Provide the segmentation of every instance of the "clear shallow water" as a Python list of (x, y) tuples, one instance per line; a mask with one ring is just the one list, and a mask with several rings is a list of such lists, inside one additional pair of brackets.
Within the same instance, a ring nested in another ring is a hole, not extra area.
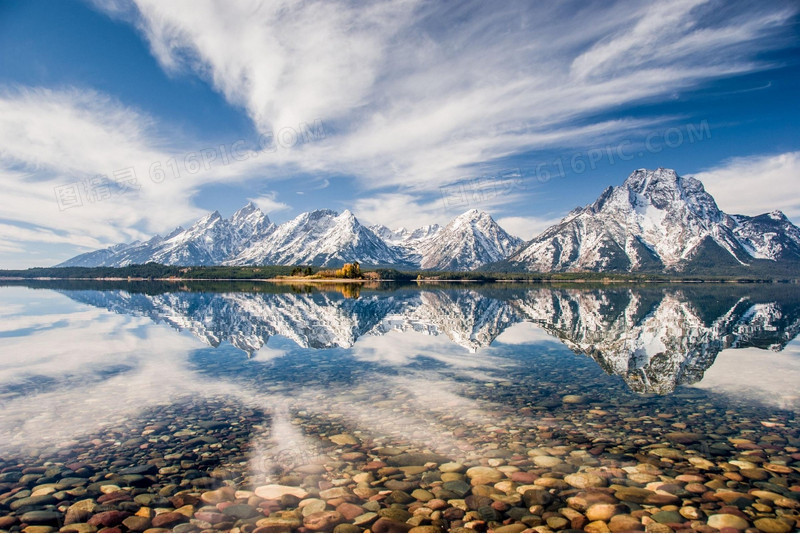
[[(579, 498), (617, 506), (603, 524), (617, 530), (797, 527), (800, 435), (796, 414), (800, 404), (800, 290), (794, 286), (668, 286), (624, 287), (474, 286), (289, 288), (267, 284), (196, 285), (41, 282), (0, 288), (0, 512), (0, 528), (21, 529), (34, 524), (54, 529), (109, 512), (121, 513), (106, 522), (119, 530), (142, 530), (190, 500), (191, 512), (159, 526), (180, 531), (315, 529), (320, 523), (303, 524), (297, 502), (241, 493), (222, 500), (253, 508), (242, 515), (208, 515), (215, 504), (204, 492), (228, 485), (244, 492), (279, 483), (328, 501), (318, 513), (333, 515), (343, 499), (367, 515), (399, 507), (398, 526), (346, 514), (321, 528), (329, 530), (341, 520), (352, 528), (447, 530), (601, 529)], [(95, 508), (85, 518), (66, 513), (75, 502), (89, 498)], [(466, 470), (476, 465), (491, 468), (490, 481)], [(464, 465), (448, 475), (438, 466), (447, 459)], [(440, 510), (423, 504), (428, 496), (443, 498)], [(590, 489), (573, 475), (589, 473)], [(124, 515), (149, 516), (137, 523)]]

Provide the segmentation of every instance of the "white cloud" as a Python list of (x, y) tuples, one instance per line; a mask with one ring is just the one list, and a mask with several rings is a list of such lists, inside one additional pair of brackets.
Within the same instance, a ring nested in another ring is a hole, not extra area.
[(736, 399), (752, 399), (767, 405), (787, 410), (800, 411), (800, 395), (796, 386), (800, 380), (800, 343), (796, 340), (789, 343), (782, 352), (773, 352), (755, 348), (729, 349), (720, 353), (712, 366), (705, 372), (701, 381), (693, 385), (693, 387), (709, 390), (717, 394), (724, 394)]
[[(207, 183), (240, 180), (262, 174), (268, 167), (281, 165), (287, 149), (224, 164), (215, 152), (216, 162), (205, 164), (209, 159), (191, 141), (171, 132), (170, 137), (162, 134), (168, 126), (101, 93), (84, 89), (17, 88), (0, 90), (0, 179), (3, 185), (1, 205), (3, 223), (0, 227), (0, 261), (4, 267), (18, 265), (20, 254), (28, 244), (73, 245), (62, 251), (60, 262), (77, 252), (75, 248), (86, 250), (147, 237), (157, 232), (164, 232), (201, 216), (205, 212), (193, 204), (194, 194)], [(123, 192), (102, 181), (95, 181), (99, 175), (114, 181), (117, 171), (132, 171), (135, 183)], [(68, 203), (59, 203), (62, 193), (73, 195)], [(272, 209), (282, 208), (281, 203), (272, 203)]]
[(263, 194), (258, 197), (247, 199), (253, 203), (267, 215), (288, 210), (292, 208), (288, 204), (278, 201), (276, 192), (272, 192)]
[(720, 208), (729, 213), (754, 216), (778, 209), (782, 211), (796, 223), (800, 223), (800, 189), (798, 185), (800, 178), (800, 151), (774, 155), (745, 157), (732, 159), (715, 168), (693, 175), (702, 181), (707, 191), (714, 196)]
[(450, 218), (443, 200), (423, 201), (417, 196), (404, 193), (387, 193), (369, 197), (355, 199), (353, 205), (353, 211), (362, 223), (371, 224), (381, 224), (393, 229), (401, 227), (412, 228), (417, 228), (425, 224), (446, 224)]
[(535, 148), (557, 145), (581, 145), (635, 128), (635, 121), (596, 121), (590, 117), (635, 102), (669, 95), (707, 80), (766, 67), (755, 59), (759, 52), (779, 44), (772, 38), (797, 9), (790, 4), (757, 5), (721, 12), (711, 2), (678, 0), (658, 4), (618, 2), (593, 5), (531, 4), (441, 4), (402, 0), (366, 4), (354, 2), (239, 2), (232, 4), (209, 0), (187, 3), (134, 0), (140, 14), (136, 21), (162, 66), (170, 72), (193, 71), (206, 79), (233, 104), (243, 107), (261, 132), (320, 119), (332, 125), (332, 136), (287, 154), (287, 158), (310, 171), (351, 173), (360, 178), (363, 187), (409, 186), (428, 190), (462, 177), (468, 167)]
[(498, 224), (511, 234), (518, 236), (525, 240), (529, 240), (538, 235), (543, 231), (551, 226), (560, 222), (561, 217), (553, 218), (510, 216), (497, 219)]
[[(4, 238), (24, 237), (28, 240), (72, 243), (86, 247), (95, 247), (100, 242), (115, 242), (144, 237), (146, 231), (161, 230), (165, 224), (178, 224), (199, 213), (188, 204), (192, 188), (173, 183), (155, 184), (147, 178), (150, 164), (169, 159), (169, 142), (159, 137), (150, 118), (124, 106), (102, 94), (86, 90), (19, 89), (0, 93), (0, 175), (3, 181), (3, 218), (7, 224), (1, 229)], [(106, 185), (99, 186), (90, 196), (85, 187), (97, 175), (113, 177), (115, 171), (134, 167), (139, 188), (113, 198)], [(60, 186), (66, 186), (79, 196), (80, 202), (59, 206), (57, 195)], [(35, 226), (41, 235), (35, 239), (22, 223)]]

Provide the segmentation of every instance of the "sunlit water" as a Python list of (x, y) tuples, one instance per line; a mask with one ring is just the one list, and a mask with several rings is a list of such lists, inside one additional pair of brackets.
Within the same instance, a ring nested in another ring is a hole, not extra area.
[[(670, 477), (699, 472), (694, 457), (712, 462), (709, 473), (721, 473), (744, 453), (756, 466), (783, 465), (758, 477), (728, 476), (725, 488), (745, 494), (759, 483), (782, 489), (789, 500), (797, 498), (800, 436), (796, 413), (800, 406), (800, 290), (795, 286), (734, 286), (562, 287), (510, 285), (297, 288), (261, 284), (237, 285), (101, 284), (41, 282), (0, 287), (0, 472), (36, 473), (28, 489), (70, 477), (85, 478), (76, 487), (114, 478), (127, 467), (152, 465), (129, 494), (192, 490), (197, 493), (225, 484), (246, 490), (272, 482), (304, 487), (310, 493), (347, 484), (369, 459), (384, 461), (399, 451), (434, 453), (467, 465), (509, 466), (548, 479), (548, 468), (532, 462), (537, 456), (563, 457), (559, 476), (588, 468), (607, 469), (606, 485), (624, 480), (622, 469), (650, 461)], [(88, 494), (70, 495), (62, 486), (48, 493), (59, 497), (14, 511), (10, 508), (23, 484), (12, 475), (0, 479), (0, 511), (16, 518), (7, 528), (20, 529), (19, 510), (63, 510)], [(794, 520), (795, 508), (772, 505), (770, 512), (741, 507), (751, 522), (761, 515)], [(253, 517), (243, 523), (195, 524), (209, 528), (257, 528)], [(482, 531), (512, 520), (500, 518), (467, 526)], [(453, 522), (422, 521), (442, 529), (466, 526), (461, 518)], [(666, 447), (677, 452), (674, 459), (650, 453)], [(648, 478), (634, 479), (625, 482), (644, 487)], [(676, 432), (695, 436), (674, 438)]]

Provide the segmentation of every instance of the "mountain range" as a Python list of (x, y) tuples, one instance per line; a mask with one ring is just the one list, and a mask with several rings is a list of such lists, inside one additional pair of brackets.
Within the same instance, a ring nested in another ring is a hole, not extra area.
[(430, 226), (410, 232), (403, 230), (393, 232), (386, 227), (362, 225), (349, 210), (340, 213), (325, 209), (304, 213), (280, 225), (275, 225), (254, 204), (250, 203), (225, 220), (217, 211), (202, 218), (187, 229), (179, 227), (164, 237), (157, 235), (144, 242), (137, 241), (79, 255), (58, 265), (88, 267), (104, 266), (119, 267), (150, 262), (172, 265), (311, 265), (325, 267), (337, 267), (348, 262), (358, 261), (365, 265), (442, 270), (474, 270), (485, 264), (502, 260), (523, 244), (522, 240), (507, 233), (485, 212), (470, 210), (455, 218), (446, 227)]
[(607, 188), (593, 204), (578, 208), (527, 243), (503, 230), (488, 213), (473, 209), (458, 216), (445, 226), (433, 225), (412, 230), (363, 225), (349, 210), (341, 213), (323, 209), (305, 213), (277, 226), (251, 202), (226, 220), (216, 210), (185, 229), (179, 227), (164, 237), (157, 235), (146, 241), (121, 244), (77, 256), (57, 266), (114, 267), (150, 262), (174, 265), (308, 265), (332, 267), (355, 261), (366, 265), (444, 271), (478, 270), (552, 272), (584, 271), (619, 272), (677, 272), (692, 273), (724, 270), (739, 273), (781, 269), (789, 273), (800, 265), (800, 230), (780, 210), (754, 217), (725, 214), (697, 179), (679, 176), (674, 170), (660, 168), (655, 170), (637, 169), (620, 186)]

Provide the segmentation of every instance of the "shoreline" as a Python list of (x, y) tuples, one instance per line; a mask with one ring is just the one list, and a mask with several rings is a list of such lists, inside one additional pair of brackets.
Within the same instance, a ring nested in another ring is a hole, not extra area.
[(505, 278), (487, 279), (414, 279), (404, 280), (390, 279), (300, 278), (191, 278), (165, 277), (26, 277), (0, 276), (0, 281), (82, 281), (147, 282), (264, 282), (276, 284), (337, 284), (398, 283), (402, 284), (447, 283), (473, 283), (477, 284), (496, 283), (521, 283), (533, 284), (556, 283), (581, 284), (638, 284), (642, 283), (655, 284), (797, 284), (798, 280), (782, 279), (710, 279), (702, 278), (680, 279), (632, 279), (614, 278), (592, 279), (583, 278), (571, 279), (546, 278), (532, 279), (509, 279)]

